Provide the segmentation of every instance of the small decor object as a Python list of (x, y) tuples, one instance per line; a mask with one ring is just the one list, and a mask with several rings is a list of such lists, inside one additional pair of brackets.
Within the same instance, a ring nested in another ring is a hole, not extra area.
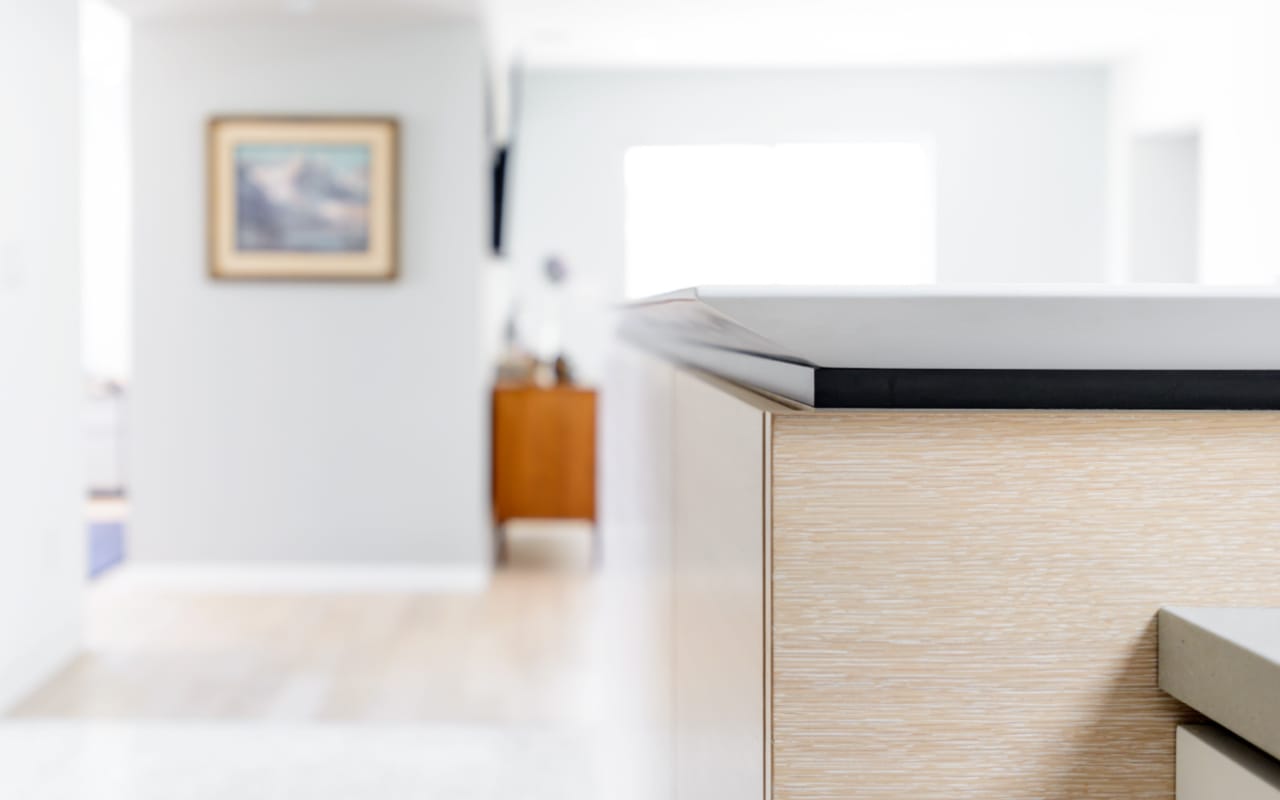
[(304, 117), (221, 117), (211, 120), (208, 133), (208, 228), (211, 275), (221, 279), (389, 280), (395, 277), (397, 265), (398, 125), (392, 118)]
[(562, 327), (565, 316), (566, 287), (570, 276), (569, 270), (563, 258), (553, 254), (546, 257), (542, 264), (542, 280), (544, 288), (541, 299), (542, 318), (538, 333), (538, 344), (537, 351), (545, 363), (545, 373), (543, 379), (548, 386), (567, 382), (568, 377), (567, 360), (562, 366), (563, 354), (563, 340)]
[(538, 361), (535, 365), (533, 375), (533, 384), (540, 388), (549, 389), (557, 385), (557, 379), (554, 364), (546, 361)]
[(537, 359), (520, 345), (514, 309), (504, 327), (504, 347), (499, 359), (497, 371), (497, 380), (499, 384), (520, 384), (532, 382), (536, 369)]
[(554, 366), (555, 377), (557, 385), (570, 385), (574, 382), (573, 371), (571, 366), (566, 357), (562, 354), (555, 359)]

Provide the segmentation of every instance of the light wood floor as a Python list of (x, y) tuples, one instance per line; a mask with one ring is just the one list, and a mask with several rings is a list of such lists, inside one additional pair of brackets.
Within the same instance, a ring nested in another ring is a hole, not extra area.
[(488, 591), (477, 594), (216, 595), (147, 589), (108, 579), (88, 592), (86, 653), (14, 711), (19, 718), (326, 720), (505, 724), (586, 721), (590, 714), (591, 636), (596, 580), (583, 566), (589, 548), (581, 531), (531, 528), (512, 537), (511, 567), (498, 573)]

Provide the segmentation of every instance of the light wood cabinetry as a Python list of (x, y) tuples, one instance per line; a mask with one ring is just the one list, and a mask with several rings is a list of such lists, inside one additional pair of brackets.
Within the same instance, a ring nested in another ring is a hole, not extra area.
[(681, 800), (755, 797), (800, 800), (859, 798), (1108, 798), (1133, 800), (1174, 798), (1174, 729), (1197, 716), (1158, 690), (1154, 617), (1162, 604), (1261, 605), (1280, 604), (1280, 412), (922, 411), (820, 411), (788, 407), (706, 377), (679, 375), (674, 395), (676, 795)]

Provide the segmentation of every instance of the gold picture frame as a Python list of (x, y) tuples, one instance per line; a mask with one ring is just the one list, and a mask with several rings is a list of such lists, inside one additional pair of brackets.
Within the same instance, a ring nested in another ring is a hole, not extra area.
[(397, 120), (387, 117), (218, 116), (209, 120), (207, 138), (209, 272), (219, 280), (344, 280), (383, 281), (395, 279), (398, 269), (398, 208), (399, 134)]

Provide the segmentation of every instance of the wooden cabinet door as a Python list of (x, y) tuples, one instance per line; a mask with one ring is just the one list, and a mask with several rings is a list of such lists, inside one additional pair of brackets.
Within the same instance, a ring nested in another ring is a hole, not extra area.
[(498, 387), (493, 397), (494, 499), (495, 515), (498, 523), (514, 518), (540, 518), (595, 519), (595, 392), (566, 386), (544, 389), (533, 387)]

